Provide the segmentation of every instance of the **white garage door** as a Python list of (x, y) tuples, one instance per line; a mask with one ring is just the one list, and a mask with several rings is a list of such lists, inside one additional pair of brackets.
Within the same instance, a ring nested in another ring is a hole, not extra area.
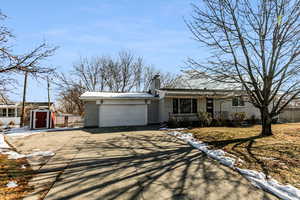
[(100, 127), (125, 126), (144, 125), (148, 124), (147, 123), (147, 105), (104, 105), (106, 104), (99, 106), (99, 123)]

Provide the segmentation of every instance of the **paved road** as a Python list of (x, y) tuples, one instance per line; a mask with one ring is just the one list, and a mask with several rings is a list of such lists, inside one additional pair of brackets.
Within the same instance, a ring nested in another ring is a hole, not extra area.
[(56, 155), (49, 160), (42, 168), (38, 170), (38, 174), (32, 183), (36, 188), (36, 193), (26, 199), (37, 199), (38, 194), (44, 196), (46, 200), (76, 199), (131, 200), (135, 199), (140, 200), (170, 200), (236, 200), (258, 200), (277, 199), (274, 197), (253, 187), (250, 183), (235, 172), (219, 164), (192, 147), (162, 132), (153, 130), (129, 131), (102, 129), (88, 129), (86, 130), (50, 133), (35, 135), (26, 138), (10, 141), (23, 152), (27, 152), (32, 149), (49, 150), (55, 151)]

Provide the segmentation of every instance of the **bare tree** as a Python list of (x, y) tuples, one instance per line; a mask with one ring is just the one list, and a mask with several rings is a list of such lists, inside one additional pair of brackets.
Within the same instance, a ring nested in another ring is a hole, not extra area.
[(58, 89), (59, 102), (59, 106), (61, 111), (66, 113), (70, 113), (82, 115), (84, 112), (84, 105), (82, 101), (80, 99), (81, 94), (88, 90), (86, 88), (81, 81), (75, 81), (71, 79), (64, 74), (61, 74), (56, 76), (58, 80), (57, 79), (55, 83)]
[(105, 78), (109, 91), (118, 92), (126, 92), (134, 90), (139, 90), (142, 70), (145, 65), (144, 66), (143, 58), (134, 56), (130, 51), (121, 51), (119, 54), (118, 58), (116, 59), (109, 58), (107, 62), (108, 64), (106, 67), (106, 73)]
[(159, 74), (160, 75), (161, 83), (161, 87), (164, 88), (172, 88), (179, 87), (182, 85), (181, 82), (181, 76), (177, 74), (175, 74), (168, 72), (162, 72), (162, 71), (150, 66), (147, 66), (142, 69), (141, 84), (143, 87), (140, 89), (143, 91), (147, 91), (150, 89), (151, 81), (155, 75)]
[(85, 87), (88, 91), (103, 91), (105, 83), (104, 84), (105, 69), (107, 65), (107, 59), (103, 57), (97, 57), (95, 58), (90, 58), (92, 59), (84, 58), (80, 58), (80, 61), (73, 66), (73, 73), (79, 81), (81, 81)]
[(201, 8), (194, 5), (194, 13), (191, 21), (187, 23), (196, 40), (211, 50), (213, 54), (206, 63), (188, 59), (191, 66), (199, 75), (203, 75), (213, 81), (231, 83), (239, 83), (246, 91), (252, 104), (260, 110), (262, 122), (262, 136), (272, 135), (271, 123), (273, 117), (277, 116), (300, 92), (300, 82), (299, 78), (300, 66), (299, 58), (300, 52), (300, 1), (292, 0), (253, 1), (243, 0), (202, 0)]
[(11, 31), (5, 26), (4, 21), (7, 17), (2, 13), (0, 11), (0, 72), (0, 93), (7, 91), (11, 83), (15, 83), (14, 79), (12, 75), (14, 73), (26, 72), (34, 76), (38, 76), (38, 75), (51, 73), (55, 69), (48, 67), (42, 66), (41, 61), (48, 57), (53, 55), (57, 47), (51, 47), (45, 43), (40, 44), (35, 48), (26, 53), (22, 54), (15, 54), (12, 49), (11, 41), (14, 37)]
[(63, 111), (66, 112), (81, 114), (83, 113), (83, 104), (79, 98), (81, 94), (87, 91), (97, 91), (120, 92), (126, 92), (135, 91), (142, 92), (149, 91), (151, 81), (155, 74), (161, 74), (162, 84), (163, 87), (173, 87), (177, 84), (179, 80), (178, 76), (170, 73), (164, 73), (146, 65), (142, 57), (138, 57), (129, 51), (121, 51), (115, 59), (111, 57), (107, 56), (106, 57), (82, 58), (73, 65), (73, 69), (67, 74), (64, 73), (56, 75), (56, 84), (57, 86), (60, 105)]

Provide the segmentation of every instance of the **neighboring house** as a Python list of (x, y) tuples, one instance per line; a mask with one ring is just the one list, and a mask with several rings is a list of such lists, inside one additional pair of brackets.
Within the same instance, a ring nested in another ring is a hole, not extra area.
[[(0, 105), (0, 126), (6, 126), (11, 123), (11, 124), (18, 125), (20, 124), (20, 118), (21, 114), (22, 102), (17, 103), (9, 102), (2, 102)], [(48, 109), (48, 102), (26, 102), (25, 107), (26, 112), (27, 112), (34, 109)], [(54, 104), (52, 101), (50, 104), (50, 109), (53, 110), (54, 110)], [(28, 119), (27, 119), (28, 121), (30, 120)]]
[(6, 126), (10, 123), (16, 124), (14, 125), (20, 124), (20, 108), (17, 103), (7, 103), (5, 104), (0, 104), (0, 127), (2, 126)]
[(152, 81), (151, 88), (149, 93), (122, 93), (100, 92), (86, 92), (81, 97), (85, 104), (85, 119), (84, 121), (85, 127), (103, 127), (124, 126), (143, 125), (167, 122), (172, 117), (181, 118), (185, 120), (197, 120), (197, 113), (202, 112), (208, 112), (215, 118), (221, 115), (229, 119), (233, 113), (240, 112), (245, 112), (248, 119), (251, 117), (259, 118), (260, 115), (258, 110), (248, 102), (244, 91), (240, 90), (227, 89), (192, 89), (180, 88), (176, 89), (160, 88), (160, 80), (159, 76), (155, 76)]

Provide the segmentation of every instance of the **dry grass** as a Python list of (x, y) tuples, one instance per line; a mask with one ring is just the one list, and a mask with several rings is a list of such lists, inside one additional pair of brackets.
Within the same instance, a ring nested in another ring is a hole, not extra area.
[(191, 131), (197, 139), (210, 144), (214, 148), (222, 149), (229, 153), (241, 158), (244, 162), (237, 163), (239, 167), (261, 171), (281, 182), (281, 183), (290, 184), (300, 189), (300, 123), (295, 123), (291, 124), (281, 124), (273, 125), (273, 136), (267, 137), (259, 137), (261, 126), (256, 126), (241, 128), (219, 127), (200, 128), (192, 129)]
[[(0, 153), (0, 199), (3, 200), (11, 200), (22, 199), (26, 194), (32, 190), (33, 189), (28, 186), (28, 182), (32, 177), (32, 170), (29, 166), (28, 163), (25, 158), (16, 160), (7, 158), (7, 155), (1, 155)], [(15, 181), (18, 185), (17, 187), (13, 188), (9, 188), (5, 185), (10, 181)], [(24, 170), (21, 165), (25, 165), (26, 167)]]

